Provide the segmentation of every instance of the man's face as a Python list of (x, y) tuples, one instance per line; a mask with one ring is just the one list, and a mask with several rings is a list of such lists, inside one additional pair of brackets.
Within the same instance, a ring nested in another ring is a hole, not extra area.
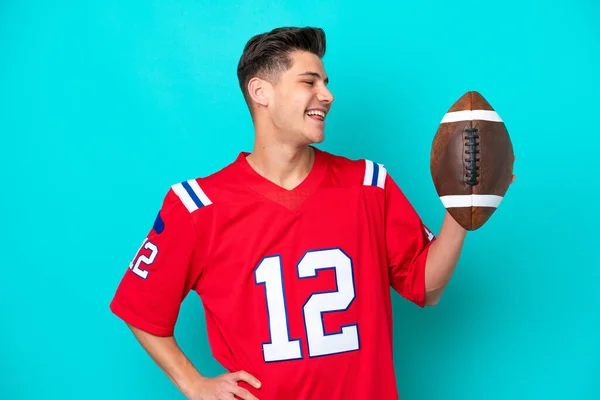
[(272, 121), (284, 141), (300, 145), (323, 142), (324, 138), (325, 119), (334, 99), (332, 94), (327, 87), (328, 79), (326, 75), (322, 61), (318, 56), (308, 52), (294, 52), (291, 56), (293, 64), (290, 69), (282, 73), (274, 87), (269, 108)]

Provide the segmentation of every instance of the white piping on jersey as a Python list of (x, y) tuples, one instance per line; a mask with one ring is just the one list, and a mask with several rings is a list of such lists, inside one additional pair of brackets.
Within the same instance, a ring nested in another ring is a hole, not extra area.
[(207, 196), (203, 190), (201, 189), (196, 180), (193, 179), (172, 185), (173, 190), (181, 200), (184, 205), (190, 213), (202, 207), (212, 204), (211, 200)]
[(377, 186), (383, 189), (385, 188), (385, 183), (387, 174), (387, 170), (383, 164), (379, 164), (369, 160), (365, 160), (365, 172), (363, 184), (367, 186)]

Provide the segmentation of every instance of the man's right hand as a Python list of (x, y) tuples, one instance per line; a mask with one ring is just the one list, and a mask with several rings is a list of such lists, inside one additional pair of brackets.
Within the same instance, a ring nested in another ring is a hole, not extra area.
[(202, 376), (179, 347), (173, 336), (163, 337), (154, 335), (135, 327), (131, 324), (127, 324), (144, 348), (187, 399), (194, 400), (235, 400), (236, 398), (244, 400), (259, 400), (245, 388), (238, 386), (237, 382), (242, 381), (257, 389), (261, 387), (261, 383), (255, 377), (244, 371), (223, 374), (214, 378), (209, 378)]
[(234, 400), (236, 395), (238, 399), (246, 400), (259, 400), (245, 388), (238, 386), (237, 382), (242, 381), (247, 383), (253, 387), (260, 388), (261, 384), (255, 377), (244, 371), (237, 371), (239, 372), (228, 373), (212, 378), (201, 378), (195, 386), (194, 391), (190, 397), (190, 400)]

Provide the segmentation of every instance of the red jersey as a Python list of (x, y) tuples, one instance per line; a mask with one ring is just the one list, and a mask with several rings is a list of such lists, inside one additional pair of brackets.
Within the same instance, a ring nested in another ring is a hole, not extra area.
[(155, 335), (172, 336), (181, 303), (191, 290), (200, 296), (206, 314), (208, 335), (213, 355), (229, 371), (245, 370), (263, 382), (259, 390), (239, 382), (260, 400), (303, 399), (398, 399), (393, 362), (392, 312), (390, 286), (407, 299), (423, 307), (425, 296), (424, 270), (429, 247), (435, 239), (383, 165), (367, 160), (352, 160), (315, 149), (314, 164), (306, 179), (294, 189), (286, 190), (253, 171), (242, 152), (234, 162), (212, 175), (175, 184), (169, 190), (152, 229), (125, 274), (111, 303), (112, 312), (130, 324)]

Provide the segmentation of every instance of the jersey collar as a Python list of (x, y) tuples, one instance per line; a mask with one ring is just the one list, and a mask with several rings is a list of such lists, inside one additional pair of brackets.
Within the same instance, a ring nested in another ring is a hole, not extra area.
[(313, 164), (310, 171), (304, 180), (294, 188), (289, 190), (278, 185), (264, 177), (254, 170), (245, 158), (250, 154), (247, 152), (240, 152), (235, 162), (238, 166), (240, 171), (240, 177), (244, 183), (263, 196), (268, 198), (273, 201), (281, 204), (290, 209), (295, 209), (301, 205), (317, 188), (324, 178), (327, 165), (327, 158), (325, 153), (318, 149), (312, 146), (315, 155)]

